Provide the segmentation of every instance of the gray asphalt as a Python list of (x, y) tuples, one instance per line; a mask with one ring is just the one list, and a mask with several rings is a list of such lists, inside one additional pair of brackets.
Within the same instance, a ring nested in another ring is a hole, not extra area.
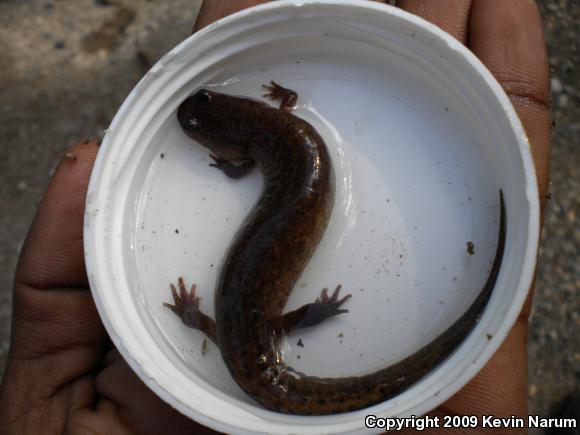
[[(189, 34), (200, 2), (187, 0), (155, 1), (134, 0), (108, 1), (0, 0), (0, 140), (3, 152), (0, 169), (0, 372), (5, 363), (9, 340), (12, 279), (19, 250), (50, 176), (66, 147), (81, 138), (98, 136), (105, 129), (123, 99), (151, 64)], [(580, 285), (580, 262), (578, 256), (580, 245), (580, 145), (580, 58), (578, 53), (580, 6), (578, 0), (542, 1), (538, 2), (542, 10), (552, 70), (553, 117), (556, 123), (553, 134), (551, 199), (547, 208), (529, 342), (529, 400), (531, 413), (546, 414), (551, 406), (570, 392), (580, 390), (580, 304), (578, 296)]]

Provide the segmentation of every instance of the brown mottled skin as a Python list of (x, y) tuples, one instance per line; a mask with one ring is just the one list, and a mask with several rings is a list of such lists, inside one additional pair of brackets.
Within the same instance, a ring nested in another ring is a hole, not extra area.
[[(215, 166), (231, 178), (238, 178), (251, 170), (254, 164), (261, 169), (265, 181), (262, 195), (235, 238), (222, 267), (216, 291), (216, 323), (199, 310), (199, 299), (195, 295), (195, 285), (189, 295), (181, 278), (179, 282), (180, 293), (172, 286), (175, 305), (164, 304), (178, 314), (185, 325), (204, 331), (220, 348), (225, 362), (235, 380), (246, 393), (266, 408), (284, 413), (314, 415), (342, 413), (367, 407), (393, 397), (413, 384), (446, 358), (467, 336), (485, 307), (495, 284), (503, 257), (506, 228), (504, 201), (500, 190), (500, 229), (496, 256), (486, 284), (466, 313), (431, 343), (394, 365), (363, 376), (340, 378), (318, 378), (296, 372), (283, 361), (278, 350), (278, 343), (282, 334), (297, 328), (316, 325), (327, 318), (348, 311), (339, 308), (351, 295), (338, 299), (340, 285), (329, 298), (326, 288), (316, 301), (290, 313), (282, 314), (290, 293), (317, 246), (326, 228), (334, 202), (334, 178), (331, 160), (325, 142), (311, 125), (290, 113), (288, 109), (296, 100), (296, 94), (272, 82), (269, 96), (282, 101), (280, 110), (251, 99), (230, 96), (202, 89), (184, 101), (178, 109), (178, 120), (187, 135), (212, 151)], [(232, 164), (231, 160), (244, 162), (239, 165)]]

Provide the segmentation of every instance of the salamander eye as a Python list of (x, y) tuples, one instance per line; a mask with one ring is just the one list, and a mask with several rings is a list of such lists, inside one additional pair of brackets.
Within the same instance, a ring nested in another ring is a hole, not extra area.
[(208, 103), (211, 101), (212, 97), (211, 92), (205, 89), (200, 89), (193, 97), (194, 100), (196, 104), (203, 103)]

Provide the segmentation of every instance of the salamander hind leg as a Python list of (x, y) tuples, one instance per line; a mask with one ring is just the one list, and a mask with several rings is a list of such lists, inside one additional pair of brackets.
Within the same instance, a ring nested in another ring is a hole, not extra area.
[(179, 294), (173, 282), (170, 286), (173, 297), (174, 304), (163, 303), (164, 306), (172, 310), (181, 320), (187, 326), (196, 329), (206, 334), (212, 341), (216, 342), (216, 326), (214, 320), (210, 318), (199, 310), (200, 297), (196, 296), (196, 284), (192, 285), (189, 294), (186, 288), (183, 278), (179, 276), (178, 280)]
[(279, 109), (290, 112), (294, 109), (297, 101), (298, 95), (295, 91), (285, 88), (271, 80), (270, 85), (263, 85), (262, 87), (269, 92), (263, 95), (265, 97), (270, 99), (274, 101), (280, 101)]
[(328, 293), (328, 289), (324, 288), (319, 296), (314, 303), (307, 304), (296, 310), (287, 313), (282, 316), (280, 328), (287, 333), (300, 328), (309, 327), (317, 325), (326, 319), (344, 313), (348, 313), (348, 309), (341, 309), (341, 307), (352, 295), (348, 294), (340, 299), (338, 298), (341, 288), (340, 284), (329, 298)]

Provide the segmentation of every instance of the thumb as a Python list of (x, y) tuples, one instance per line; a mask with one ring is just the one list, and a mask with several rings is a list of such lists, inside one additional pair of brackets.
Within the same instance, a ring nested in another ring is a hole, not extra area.
[(50, 397), (64, 385), (92, 371), (100, 362), (101, 356), (107, 343), (107, 335), (100, 321), (88, 287), (84, 262), (82, 235), (84, 206), (88, 183), (98, 148), (95, 140), (76, 144), (64, 155), (52, 179), (41, 203), (22, 250), (14, 284), (12, 331), (11, 344), (6, 371), (0, 390), (0, 401), (10, 396), (11, 406), (17, 407), (33, 400), (42, 400)]

